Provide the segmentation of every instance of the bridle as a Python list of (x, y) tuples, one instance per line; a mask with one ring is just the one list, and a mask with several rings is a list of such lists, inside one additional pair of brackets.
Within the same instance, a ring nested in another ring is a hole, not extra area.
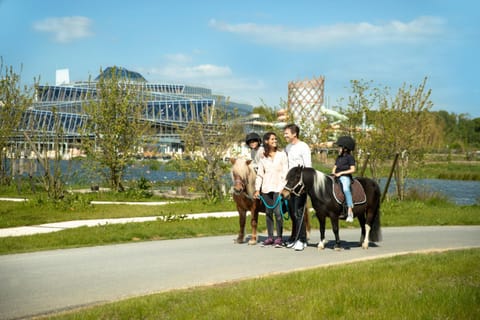
[[(246, 190), (246, 187), (248, 183), (248, 179), (245, 183), (240, 177), (236, 175), (234, 175), (234, 182), (233, 191), (234, 195), (239, 196), (244, 192), (247, 198), (251, 198)], [(241, 187), (240, 189), (236, 188), (237, 185), (240, 185)]]
[[(293, 194), (296, 196), (299, 196), (304, 192), (305, 186), (303, 182), (303, 169), (301, 169), (301, 173), (300, 178), (296, 185), (290, 188), (290, 187), (285, 186), (284, 189)], [(297, 191), (296, 190), (297, 188), (301, 188)]]
[[(242, 193), (245, 189), (246, 187), (246, 183), (241, 179), (237, 177), (235, 177), (234, 183), (234, 187), (233, 189), (235, 194), (238, 195)], [(239, 189), (237, 189), (236, 186), (239, 185), (242, 187)]]

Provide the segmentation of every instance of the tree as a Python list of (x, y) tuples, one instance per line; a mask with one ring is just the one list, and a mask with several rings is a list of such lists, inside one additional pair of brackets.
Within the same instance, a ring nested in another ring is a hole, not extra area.
[[(64, 188), (65, 184), (62, 178), (64, 175), (61, 170), (61, 163), (62, 157), (60, 144), (63, 142), (64, 134), (60, 117), (54, 107), (50, 118), (45, 115), (44, 123), (44, 127), (40, 128), (33, 114), (29, 113), (28, 117), (30, 118), (28, 122), (31, 127), (25, 128), (24, 137), (33, 152), (38, 163), (43, 168), (43, 173), (39, 179), (44, 189), (47, 193), (49, 199), (58, 200), (64, 198)], [(49, 150), (46, 146), (44, 150), (40, 150), (37, 144), (45, 146), (52, 145), (53, 150)], [(32, 191), (35, 191), (33, 187), (33, 178), (30, 174), (30, 178), (32, 185)], [(49, 151), (53, 151), (53, 158), (50, 158)]]
[(21, 80), (20, 74), (15, 71), (12, 66), (5, 66), (2, 59), (0, 57), (0, 184), (10, 184), (13, 175), (9, 171), (7, 159), (7, 154), (12, 158), (17, 150), (13, 150), (9, 140), (17, 133), (19, 127), (25, 110), (32, 104), (33, 98), (32, 90), (20, 84)]
[(108, 72), (102, 73), (96, 85), (96, 95), (89, 97), (88, 101), (84, 106), (84, 111), (89, 117), (84, 139), (81, 140), (87, 155), (96, 163), (107, 170), (100, 170), (113, 190), (118, 191), (125, 190), (122, 181), (125, 169), (132, 156), (136, 151), (142, 140), (145, 133), (149, 127), (148, 123), (142, 120), (142, 114), (145, 110), (145, 101), (141, 91), (127, 78), (121, 76), (114, 67)]
[(197, 174), (195, 179), (199, 187), (204, 193), (207, 200), (213, 202), (223, 198), (224, 195), (222, 189), (224, 175), (227, 173), (227, 166), (224, 161), (224, 157), (227, 151), (232, 147), (234, 143), (241, 141), (243, 137), (243, 131), (241, 126), (236, 120), (235, 115), (229, 115), (223, 110), (214, 105), (205, 109), (205, 114), (203, 114), (200, 121), (191, 121), (182, 132), (182, 136), (185, 146), (186, 152), (190, 153), (192, 157), (192, 161), (189, 165), (188, 171), (196, 172)]
[[(405, 192), (405, 180), (408, 176), (409, 168), (412, 162), (422, 160), (425, 152), (429, 147), (436, 144), (439, 137), (435, 118), (429, 111), (433, 105), (430, 99), (431, 90), (426, 89), (427, 77), (418, 87), (404, 85), (400, 88), (394, 98), (389, 97), (388, 88), (381, 89), (375, 88), (370, 91), (369, 86), (357, 81), (352, 83), (355, 95), (351, 97), (347, 114), (348, 118), (356, 120), (350, 122), (349, 133), (355, 137), (362, 151), (370, 154), (370, 160), (373, 165), (393, 158), (396, 154), (400, 155), (398, 165), (395, 171), (395, 178), (399, 200), (403, 199)], [(372, 130), (361, 130), (360, 119), (364, 113), (370, 113), (369, 124)], [(377, 112), (370, 112), (375, 104), (379, 104)]]
[(254, 114), (258, 114), (262, 116), (267, 122), (275, 122), (277, 117), (276, 115), (276, 111), (271, 107), (270, 107), (265, 104), (263, 104), (263, 105), (255, 107), (252, 111)]

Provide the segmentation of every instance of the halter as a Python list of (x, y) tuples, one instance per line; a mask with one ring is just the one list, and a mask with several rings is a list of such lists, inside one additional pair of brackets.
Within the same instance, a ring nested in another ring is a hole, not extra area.
[[(296, 185), (290, 188), (286, 186), (283, 188), (296, 196), (300, 196), (304, 191), (305, 186), (303, 182), (303, 168), (301, 172), (300, 178)], [(299, 186), (300, 188), (299, 192), (295, 191)]]
[[(238, 196), (239, 195), (243, 193), (241, 192), (244, 192), (246, 197), (249, 199), (253, 198), (249, 196), (246, 190), (246, 185), (248, 182), (249, 181), (245, 182), (242, 179), (238, 178), (237, 177), (234, 181), (234, 186), (238, 184), (241, 185), (241, 189), (239, 190), (235, 190), (237, 189), (233, 188), (233, 193)], [(236, 175), (235, 175), (236, 177), (238, 176)]]

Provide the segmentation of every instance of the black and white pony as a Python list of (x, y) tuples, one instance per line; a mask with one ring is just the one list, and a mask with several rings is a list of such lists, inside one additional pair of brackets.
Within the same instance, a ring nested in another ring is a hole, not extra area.
[[(339, 204), (335, 197), (333, 188), (335, 182), (334, 178), (312, 168), (306, 168), (299, 166), (289, 170), (286, 179), (286, 184), (282, 192), (282, 196), (287, 199), (293, 194), (299, 195), (305, 192), (309, 195), (313, 207), (320, 224), (320, 241), (318, 245), (318, 249), (324, 249), (327, 242), (325, 238), (325, 231), (326, 217), (330, 217), (335, 240), (335, 249), (341, 249), (339, 234), (339, 218), (344, 209), (342, 204)], [(380, 202), (381, 194), (379, 186), (374, 180), (363, 177), (356, 178), (364, 189), (366, 201), (361, 204), (355, 204), (353, 211), (361, 226), (361, 235), (360, 242), (363, 249), (368, 249), (369, 245), (369, 241), (374, 242), (381, 241), (380, 210)]]

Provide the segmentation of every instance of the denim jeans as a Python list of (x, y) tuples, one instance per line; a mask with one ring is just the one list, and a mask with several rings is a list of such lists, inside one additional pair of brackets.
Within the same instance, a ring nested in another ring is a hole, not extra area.
[(351, 178), (348, 176), (343, 175), (339, 177), (345, 197), (346, 201), (348, 207), (353, 208), (353, 204), (351, 190)]

